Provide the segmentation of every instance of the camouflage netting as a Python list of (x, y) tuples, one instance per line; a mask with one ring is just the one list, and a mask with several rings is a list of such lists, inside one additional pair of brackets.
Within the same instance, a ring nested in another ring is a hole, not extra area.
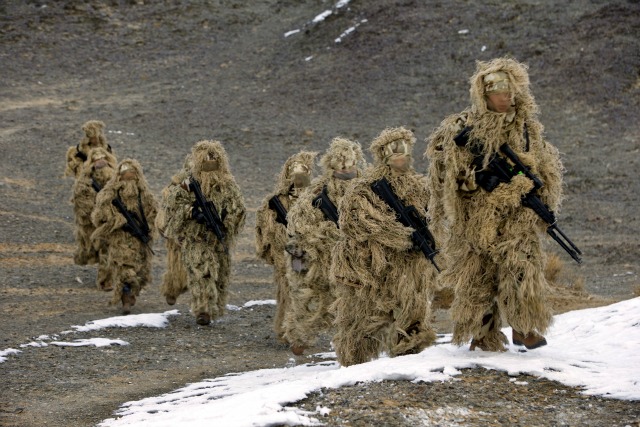
[[(192, 295), (191, 310), (195, 316), (206, 312), (212, 320), (223, 315), (228, 297), (231, 258), (230, 253), (241, 230), (244, 225), (246, 212), (243, 196), (230, 170), (227, 154), (220, 141), (199, 141), (192, 149), (192, 158), (191, 177), (199, 182), (204, 196), (214, 205), (222, 221), (225, 234), (224, 243), (219, 241), (215, 234), (207, 229), (206, 225), (197, 222), (192, 216), (192, 210), (195, 200), (195, 194), (180, 185), (171, 185), (164, 203), (165, 226), (164, 233), (169, 239), (173, 239), (180, 244), (182, 261), (187, 273), (188, 287)], [(207, 166), (211, 161), (216, 163), (216, 169), (207, 171)]]
[(172, 177), (169, 185), (162, 190), (160, 206), (156, 220), (156, 226), (161, 235), (165, 237), (165, 244), (167, 252), (166, 269), (162, 279), (161, 289), (161, 293), (169, 303), (174, 303), (181, 294), (185, 293), (188, 289), (188, 282), (187, 273), (182, 262), (180, 246), (176, 240), (166, 237), (164, 230), (167, 224), (166, 211), (166, 202), (172, 188), (180, 185), (183, 181), (189, 177), (191, 165), (191, 154), (187, 154), (182, 169)]
[[(126, 219), (111, 202), (119, 196), (127, 210), (145, 218), (150, 230), (149, 237), (153, 238), (155, 233), (154, 223), (157, 212), (157, 204), (143, 174), (143, 170), (138, 161), (131, 159), (124, 159), (118, 164), (114, 175), (97, 195), (95, 208), (92, 213), (92, 222), (96, 228), (91, 238), (96, 246), (107, 244), (108, 250), (108, 263), (110, 267), (114, 289), (112, 303), (119, 303), (122, 299), (122, 290), (125, 285), (129, 285), (133, 295), (138, 296), (141, 289), (151, 282), (151, 269), (152, 253), (150, 249), (152, 239), (147, 246), (125, 229)], [(123, 170), (135, 172), (135, 180), (121, 180), (121, 174)]]
[(64, 175), (76, 177), (80, 172), (83, 164), (88, 155), (90, 149), (100, 147), (112, 152), (110, 145), (108, 144), (104, 135), (104, 129), (105, 125), (102, 121), (94, 120), (89, 120), (81, 127), (85, 134), (80, 143), (68, 148), (66, 154), (66, 163)]
[(96, 283), (99, 289), (111, 289), (110, 278), (110, 273), (107, 262), (107, 249), (106, 245), (96, 246), (91, 240), (91, 236), (95, 229), (90, 217), (96, 203), (97, 192), (94, 185), (99, 189), (103, 188), (114, 175), (117, 164), (116, 158), (101, 146), (90, 150), (87, 161), (85, 161), (73, 185), (71, 201), (74, 207), (74, 220), (75, 224), (74, 235), (78, 246), (74, 254), (74, 262), (79, 265), (99, 263)]
[(387, 148), (397, 141), (403, 141), (409, 155), (415, 142), (413, 133), (403, 128), (390, 128), (383, 131), (372, 143), (370, 147), (375, 163), (366, 170), (362, 178), (356, 179), (339, 204), (341, 237), (334, 249), (329, 279), (335, 284), (336, 300), (332, 308), (336, 317), (334, 343), (339, 362), (345, 366), (365, 362), (376, 357), (384, 349), (391, 356), (418, 352), (435, 342), (435, 334), (431, 325), (431, 301), (435, 288), (437, 271), (422, 253), (414, 250), (411, 236), (413, 229), (402, 225), (387, 204), (372, 191), (371, 184), (385, 176), (399, 199), (407, 206), (413, 205), (421, 216), (427, 216), (426, 208), (429, 197), (423, 178), (410, 167), (403, 174), (388, 166)]
[(289, 157), (284, 164), (276, 180), (274, 192), (265, 197), (256, 213), (255, 240), (255, 248), (257, 256), (274, 267), (274, 283), (276, 287), (276, 315), (274, 321), (274, 330), (279, 340), (284, 340), (284, 331), (283, 324), (285, 313), (289, 306), (289, 288), (286, 275), (285, 245), (287, 241), (286, 226), (276, 220), (276, 212), (269, 208), (269, 200), (274, 196), (279, 199), (287, 213), (298, 199), (298, 192), (292, 191), (294, 185), (294, 178), (290, 172), (298, 164), (303, 166), (302, 170), (307, 169), (310, 177), (313, 173), (315, 159), (318, 153), (314, 152), (303, 151)]
[[(447, 267), (440, 278), (444, 287), (455, 287), (456, 297), (451, 310), (455, 322), (454, 343), (461, 344), (473, 337), (480, 337), (483, 316), (494, 312), (494, 327), (485, 341), (495, 343), (496, 349), (501, 348), (499, 332), (502, 316), (513, 328), (525, 333), (536, 331), (543, 334), (551, 322), (551, 312), (546, 300), (548, 285), (543, 275), (544, 258), (539, 235), (546, 227), (533, 211), (521, 207), (521, 197), (530, 191), (533, 185), (525, 176), (518, 175), (509, 183), (503, 183), (490, 193), (478, 187), (475, 181), (475, 171), (472, 165), (473, 156), (468, 148), (457, 146), (452, 139), (466, 126), (473, 126), (469, 137), (470, 145), (480, 140), (485, 168), (488, 159), (505, 141), (545, 184), (539, 193), (542, 199), (552, 210), (557, 211), (561, 199), (562, 169), (558, 151), (542, 138), (543, 128), (537, 117), (538, 109), (530, 92), (526, 66), (511, 59), (500, 58), (489, 62), (478, 62), (476, 72), (470, 81), (472, 106), (460, 114), (447, 117), (429, 139), (426, 154), (430, 161), (428, 185), (433, 195), (430, 205), (438, 235), (450, 235), (443, 240)], [(484, 92), (484, 76), (497, 71), (506, 71), (515, 109), (504, 114), (487, 110)], [(525, 123), (529, 141), (525, 135)]]
[(289, 251), (293, 247), (302, 254), (307, 270), (296, 271), (292, 268), (291, 255), (287, 252), (287, 277), (290, 287), (291, 305), (284, 318), (285, 338), (294, 347), (305, 348), (314, 344), (320, 332), (329, 329), (333, 321), (333, 315), (328, 310), (334, 299), (334, 293), (328, 277), (328, 268), (331, 263), (331, 252), (340, 235), (337, 225), (325, 216), (314, 200), (326, 186), (326, 193), (333, 204), (337, 206), (353, 180), (344, 178), (354, 178), (361, 175), (366, 163), (359, 143), (342, 138), (334, 138), (320, 161), (323, 171), (300, 196), (299, 201), (289, 210), (287, 231)]

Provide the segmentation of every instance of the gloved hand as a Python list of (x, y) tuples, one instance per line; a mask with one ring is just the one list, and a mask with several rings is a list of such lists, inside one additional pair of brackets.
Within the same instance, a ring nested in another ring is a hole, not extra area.
[(195, 202), (193, 207), (192, 205), (191, 214), (191, 218), (200, 224), (205, 224), (206, 220), (204, 215), (197, 205), (195, 205)]

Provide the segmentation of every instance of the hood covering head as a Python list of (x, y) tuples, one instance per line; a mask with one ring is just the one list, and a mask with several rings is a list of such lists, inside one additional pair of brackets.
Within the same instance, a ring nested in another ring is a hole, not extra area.
[(318, 152), (302, 151), (291, 156), (285, 161), (278, 178), (277, 190), (278, 194), (288, 194), (291, 187), (294, 183), (294, 174), (296, 170), (307, 170), (310, 179), (314, 171), (315, 162)]
[(97, 147), (90, 150), (87, 161), (96, 168), (98, 169), (107, 165), (112, 168), (115, 169), (117, 162), (115, 156), (103, 147)]
[[(116, 169), (116, 173), (114, 179), (118, 182), (135, 182), (137, 187), (143, 189), (147, 189), (148, 185), (144, 176), (142, 166), (137, 160), (128, 158), (123, 160), (117, 165)], [(135, 175), (134, 179), (129, 180), (121, 178), (127, 175), (131, 175), (131, 173)]]
[(96, 120), (90, 120), (85, 123), (82, 127), (82, 129), (85, 133), (86, 137), (90, 138), (93, 137), (99, 137), (103, 135), (103, 131), (105, 127), (104, 122)]
[(530, 91), (530, 84), (527, 70), (528, 66), (510, 58), (505, 57), (494, 59), (488, 62), (480, 61), (476, 61), (476, 70), (470, 81), (470, 95), (474, 111), (479, 114), (485, 114), (488, 110), (486, 100), (486, 94), (502, 92), (510, 92), (513, 97), (516, 110), (525, 109), (533, 113), (537, 112), (536, 108), (535, 101)]
[[(200, 181), (203, 177), (203, 175), (207, 175), (212, 172), (218, 175), (225, 175), (230, 173), (228, 158), (225, 150), (219, 141), (211, 140), (205, 140), (197, 143), (193, 146), (191, 156), (191, 171), (194, 177)], [(185, 159), (185, 163), (189, 163), (189, 159)]]
[[(85, 135), (79, 145), (80, 151), (87, 153), (91, 148), (100, 147), (108, 148), (108, 145), (104, 133), (105, 124), (101, 121), (95, 120), (90, 120), (85, 123), (82, 127), (83, 132), (84, 130)], [(92, 139), (95, 139), (94, 143), (90, 143)]]
[(319, 161), (325, 174), (331, 174), (335, 171), (358, 169), (361, 170), (366, 164), (360, 144), (356, 142), (341, 137), (337, 137), (332, 140), (329, 148)]
[(394, 128), (387, 128), (380, 133), (372, 142), (369, 148), (373, 156), (375, 165), (385, 165), (392, 156), (401, 155), (411, 156), (416, 140), (413, 132), (403, 127), (398, 127)]

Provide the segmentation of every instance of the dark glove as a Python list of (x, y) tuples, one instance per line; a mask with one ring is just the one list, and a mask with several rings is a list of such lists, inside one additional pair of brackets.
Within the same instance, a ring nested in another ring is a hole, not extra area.
[(193, 220), (200, 224), (205, 224), (206, 220), (204, 215), (200, 209), (199, 208), (199, 207), (194, 204), (191, 211), (191, 216)]

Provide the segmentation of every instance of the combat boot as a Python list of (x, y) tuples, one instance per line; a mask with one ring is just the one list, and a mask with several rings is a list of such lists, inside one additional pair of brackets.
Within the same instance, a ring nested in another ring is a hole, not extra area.
[(126, 315), (131, 313), (131, 306), (135, 305), (135, 296), (131, 290), (131, 287), (127, 284), (125, 284), (122, 290), (122, 296), (121, 298), (123, 306), (122, 309), (122, 313)]
[(512, 341), (514, 345), (523, 346), (530, 350), (538, 348), (547, 345), (545, 337), (535, 332), (528, 333), (526, 335), (514, 329), (512, 331)]
[(196, 323), (200, 325), (209, 325), (209, 324), (211, 320), (209, 313), (204, 312), (200, 312), (202, 313), (199, 313), (196, 319)]
[(474, 338), (471, 342), (469, 350), (474, 352), (477, 348), (483, 351), (505, 352), (507, 349), (504, 344), (508, 343), (506, 336), (500, 331), (492, 336), (485, 336), (481, 338)]
[(479, 334), (473, 337), (473, 339), (470, 345), (470, 351), (473, 351), (477, 348), (486, 351), (490, 351), (503, 352), (507, 350), (505, 346), (508, 342), (507, 337), (499, 330), (495, 320), (493, 312), (487, 312), (482, 319), (482, 326)]
[(292, 344), (291, 346), (291, 350), (294, 355), (299, 356), (303, 355), (303, 354), (306, 349), (307, 348), (303, 345)]

